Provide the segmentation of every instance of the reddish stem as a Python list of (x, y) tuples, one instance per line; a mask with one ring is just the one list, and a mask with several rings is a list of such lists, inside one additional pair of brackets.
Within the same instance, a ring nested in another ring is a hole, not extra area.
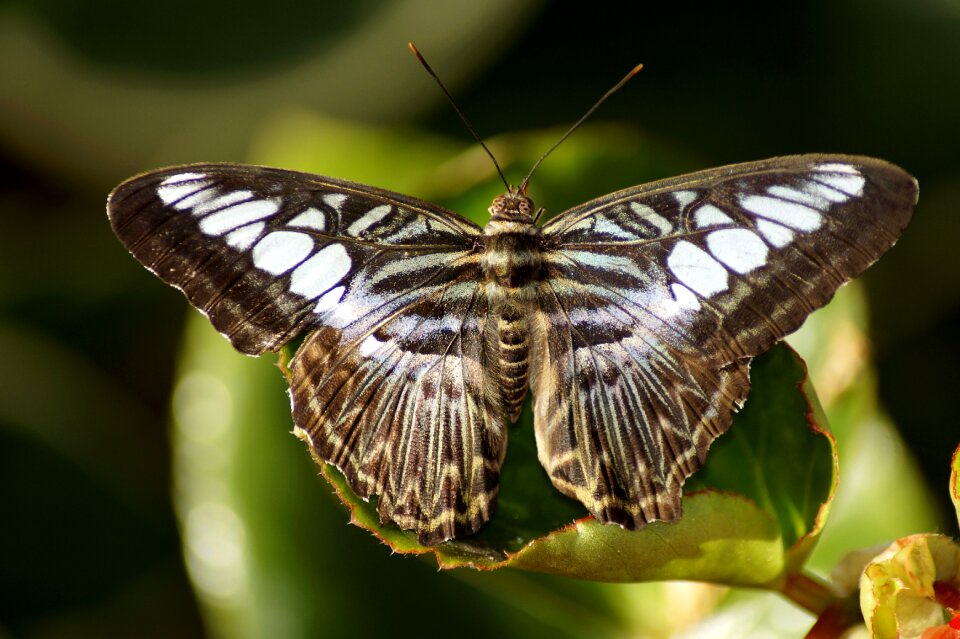
[(844, 635), (850, 628), (863, 622), (862, 615), (857, 597), (853, 596), (837, 601), (825, 609), (819, 616), (817, 620), (804, 639), (836, 639)]
[(782, 593), (789, 599), (801, 607), (817, 616), (840, 599), (826, 582), (812, 575), (801, 573), (788, 574)]
[(781, 592), (793, 602), (817, 616), (817, 620), (806, 636), (806, 639), (836, 639), (851, 627), (863, 622), (858, 599), (854, 596), (842, 598), (835, 593), (826, 582), (809, 574), (797, 573), (788, 576)]

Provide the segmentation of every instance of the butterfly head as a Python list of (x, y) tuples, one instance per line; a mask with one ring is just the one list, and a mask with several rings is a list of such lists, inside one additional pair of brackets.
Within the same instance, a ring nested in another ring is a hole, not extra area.
[(491, 221), (503, 221), (533, 223), (535, 210), (533, 202), (520, 188), (511, 187), (507, 192), (496, 197), (488, 209), (491, 216)]

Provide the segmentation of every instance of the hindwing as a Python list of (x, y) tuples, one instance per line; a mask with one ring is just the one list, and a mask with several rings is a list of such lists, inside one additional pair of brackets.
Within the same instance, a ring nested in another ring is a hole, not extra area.
[(329, 328), (313, 332), (292, 362), (293, 380), (291, 391), (297, 428), (321, 460), (337, 464), (360, 497), (379, 495), (378, 509), (382, 519), (417, 531), (421, 542), (430, 545), (474, 532), (488, 519), (496, 499), (500, 465), (506, 449), (506, 428), (502, 402), (486, 371), (491, 366), (483, 337), (487, 328), (488, 306), (476, 273), (475, 260), (459, 270), (450, 269), (444, 285), (378, 322), (365, 322), (365, 331), (350, 331), (350, 338)]

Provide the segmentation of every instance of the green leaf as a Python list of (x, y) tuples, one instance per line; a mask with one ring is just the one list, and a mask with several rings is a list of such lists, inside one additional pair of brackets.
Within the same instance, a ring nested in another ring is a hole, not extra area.
[(732, 430), (718, 441), (705, 467), (691, 482), (748, 496), (767, 511), (775, 513), (782, 535), (789, 571), (798, 570), (812, 550), (816, 538), (822, 530), (837, 485), (838, 475), (836, 443), (801, 359), (788, 345), (779, 345), (754, 361), (751, 377), (753, 387), (747, 406), (736, 416)]
[(683, 579), (746, 585), (763, 585), (775, 581), (783, 570), (783, 547), (781, 533), (774, 517), (743, 496), (707, 489), (685, 499), (683, 518), (672, 524), (656, 522), (639, 531), (627, 531), (615, 526), (599, 524), (590, 519), (533, 542), (508, 560), (507, 565), (513, 567), (603, 581), (653, 581)]
[[(872, 367), (872, 342), (867, 331), (868, 307), (862, 281), (857, 280), (841, 288), (829, 305), (813, 314), (799, 331), (787, 339), (809, 365), (818, 396), (830, 418), (830, 427), (837, 441), (841, 476), (835, 502), (840, 505), (831, 514), (830, 521), (807, 565), (825, 575), (854, 548), (871, 547), (922, 530), (935, 530), (948, 524), (937, 516), (935, 503), (923, 479), (917, 460), (913, 459), (900, 434), (880, 401), (877, 376)], [(878, 461), (884, 470), (878, 473)]]

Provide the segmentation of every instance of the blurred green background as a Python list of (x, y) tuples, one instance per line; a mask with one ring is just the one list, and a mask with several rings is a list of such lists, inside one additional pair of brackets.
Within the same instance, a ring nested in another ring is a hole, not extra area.
[(954, 400), (960, 388), (960, 274), (956, 246), (960, 238), (960, 2), (953, 0), (613, 3), (510, 1), (249, 2), (0, 1), (0, 441), (0, 637), (366, 636), (371, 634), (554, 637), (601, 636), (752, 636), (752, 632), (800, 635), (811, 619), (764, 596), (685, 585), (600, 585), (519, 573), (438, 572), (429, 560), (398, 557), (346, 520), (291, 430), (284, 384), (272, 363), (239, 357), (203, 323), (192, 321), (185, 343), (186, 302), (135, 264), (111, 234), (103, 208), (109, 189), (135, 172), (190, 161), (247, 161), (332, 174), (436, 200), (481, 220), (497, 187), (491, 168), (404, 44), (416, 41), (516, 181), (552, 140), (637, 61), (647, 67), (546, 163), (532, 187), (537, 203), (554, 212), (619, 187), (726, 163), (811, 151), (871, 154), (904, 166), (921, 181), (921, 204), (901, 243), (795, 341), (810, 362), (841, 447), (841, 491), (812, 567), (824, 573), (845, 551), (912, 532), (938, 529), (955, 535), (946, 489), (950, 456), (959, 438)]

